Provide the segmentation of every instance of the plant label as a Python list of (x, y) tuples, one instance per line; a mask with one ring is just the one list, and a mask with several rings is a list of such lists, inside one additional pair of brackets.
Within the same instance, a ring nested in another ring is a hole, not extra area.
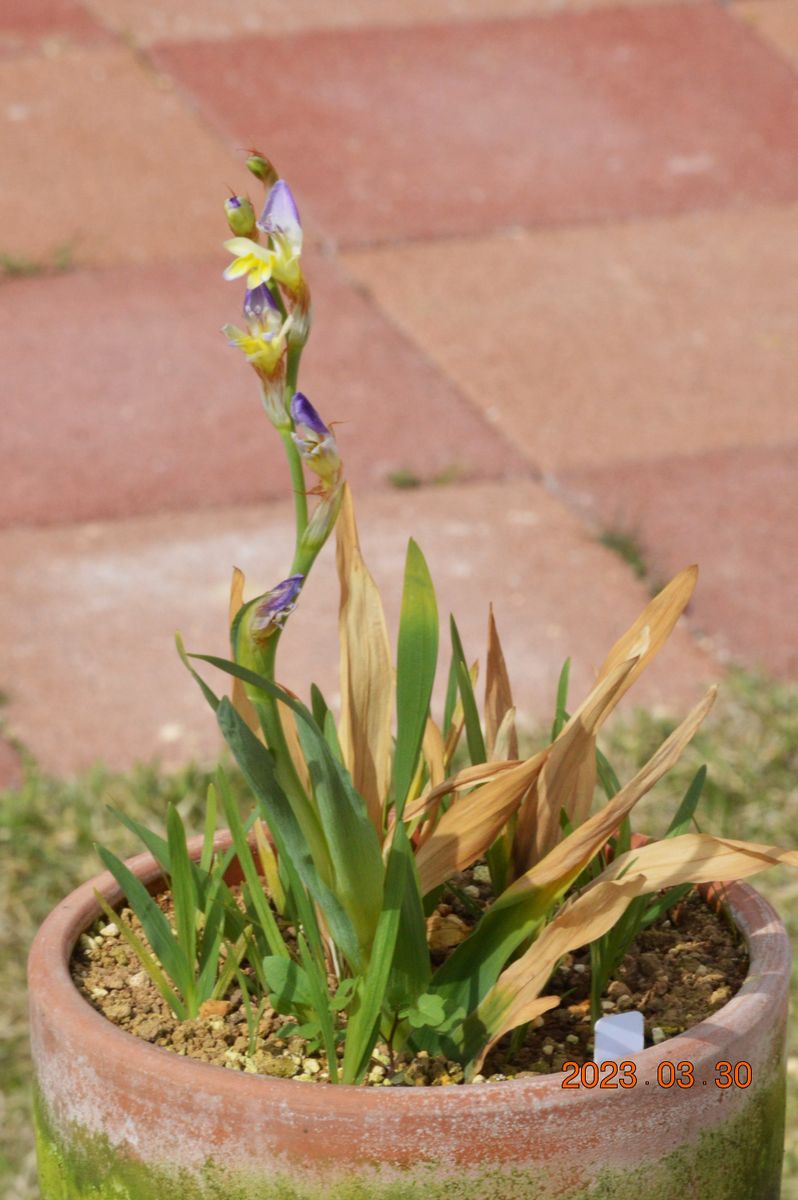
[(594, 1024), (594, 1062), (599, 1065), (608, 1060), (619, 1062), (644, 1049), (644, 1015), (636, 1010), (602, 1017)]

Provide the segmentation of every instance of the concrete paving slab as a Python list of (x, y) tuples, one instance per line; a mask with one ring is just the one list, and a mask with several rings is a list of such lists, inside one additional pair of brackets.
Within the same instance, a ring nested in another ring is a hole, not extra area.
[(127, 47), (70, 49), (53, 57), (28, 56), (0, 61), (0, 136), (4, 164), (14, 163), (13, 171), (6, 170), (0, 195), (0, 254), (51, 266), (59, 250), (77, 264), (105, 265), (175, 260), (205, 254), (219, 237), (219, 209), (227, 186), (242, 182), (245, 171), (185, 103), (171, 83), (143, 65)]
[[(255, 34), (273, 35), (316, 29), (348, 29), (372, 26), (391, 27), (504, 17), (509, 18), (614, 5), (618, 0), (437, 0), (434, 5), (425, 0), (351, 0), (294, 0), (290, 5), (275, 0), (263, 0), (256, 6), (249, 0), (163, 0), (157, 5), (143, 4), (138, 0), (87, 0), (87, 4), (108, 27), (145, 45), (161, 41), (182, 41), (187, 39), (222, 40)], [(631, 3), (651, 2), (647, 0), (624, 0)]]
[[(0, 499), (0, 525), (57, 523), (234, 504), (286, 496), (289, 486), (282, 448), (261, 407), (254, 372), (219, 332), (224, 321), (238, 321), (244, 286), (225, 282), (220, 275), (228, 257), (222, 253), (217, 261), (80, 273), (14, 282), (0, 287), (0, 359), (4, 364), (2, 431), (5, 467)], [(384, 486), (392, 472), (404, 471), (421, 480), (448, 477), (484, 479), (531, 472), (523, 459), (424, 357), (344, 278), (333, 260), (309, 253), (306, 267), (313, 290), (315, 325), (305, 353), (300, 383), (327, 419), (341, 421), (337, 433), (350, 479), (365, 486)]]
[[(798, 198), (798, 78), (762, 42), (715, 4), (626, 8), (546, 18), (339, 32), (166, 45), (156, 48), (153, 59), (188, 88), (235, 145), (259, 144), (270, 153), (329, 236), (349, 244), (491, 231), (510, 226), (575, 222)], [(267, 68), (286, 61), (301, 65), (302, 87), (294, 71)]]
[(761, 37), (764, 42), (779, 52), (793, 67), (798, 66), (798, 7), (793, 3), (782, 0), (743, 0), (733, 6), (733, 13)]
[(618, 464), (733, 446), (779, 445), (798, 436), (795, 384), (798, 360), (798, 208), (791, 206), (739, 212), (727, 211), (662, 220), (520, 234), (504, 238), (453, 240), (347, 255), (347, 265), (394, 321), (412, 337), (531, 461), (545, 470)]
[(48, 57), (57, 56), (63, 48), (73, 44), (100, 44), (109, 40), (109, 35), (100, 23), (76, 0), (36, 0), (35, 5), (28, 0), (4, 0), (0, 12), (0, 58), (24, 52), (42, 53)]
[(701, 578), (690, 621), (710, 638), (710, 643), (723, 659), (792, 679), (798, 677), (798, 532), (794, 515), (798, 512), (798, 444), (775, 449), (738, 449), (626, 466), (621, 472), (613, 469), (565, 473), (560, 482), (580, 512), (604, 527), (627, 533), (638, 543), (654, 577), (667, 577), (676, 565), (690, 559), (701, 564)]
[[(272, 586), (286, 575), (293, 541), (290, 506), (280, 505), (30, 531), (11, 530), (0, 535), (0, 570), (8, 582), (0, 596), (0, 685), (9, 695), (8, 726), (50, 770), (70, 772), (100, 758), (116, 767), (157, 757), (172, 767), (192, 757), (208, 758), (217, 752), (213, 716), (175, 655), (172, 638), (179, 628), (189, 649), (225, 654), (227, 597), (232, 564), (247, 571), (249, 597)], [(642, 610), (647, 594), (624, 564), (590, 538), (580, 521), (536, 484), (519, 482), (372, 495), (359, 507), (363, 551), (384, 594), (389, 623), (395, 637), (407, 536), (412, 532), (426, 553), (438, 591), (442, 622), (454, 607), (469, 657), (483, 656), (488, 603), (493, 600), (522, 721), (549, 720), (561, 662), (572, 653), (574, 697), (582, 692), (611, 644)], [(281, 651), (280, 678), (303, 695), (315, 679), (333, 702), (337, 692), (337, 594), (332, 547), (326, 548), (288, 625)], [(681, 627), (624, 704), (642, 702), (681, 710), (698, 698), (703, 681), (717, 677), (717, 667)]]

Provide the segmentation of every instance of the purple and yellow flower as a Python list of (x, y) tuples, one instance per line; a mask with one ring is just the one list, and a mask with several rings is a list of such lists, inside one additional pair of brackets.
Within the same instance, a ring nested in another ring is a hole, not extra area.
[(335, 438), (330, 428), (324, 423), (316, 410), (304, 394), (296, 392), (291, 401), (290, 412), (297, 432), (292, 433), (292, 438), (303, 460), (320, 478), (326, 489), (333, 487), (339, 480), (341, 472), (341, 462)]
[(273, 249), (259, 244), (246, 237), (234, 237), (224, 242), (224, 248), (234, 255), (234, 261), (224, 270), (224, 279), (233, 280), (246, 275), (248, 288), (253, 289), (268, 282), (273, 278), (276, 255)]
[(286, 351), (285, 326), (273, 330), (259, 322), (252, 322), (246, 332), (231, 324), (224, 325), (222, 330), (230, 345), (240, 348), (261, 379), (269, 380), (282, 373), (284, 356)]
[(249, 623), (250, 635), (256, 644), (263, 644), (277, 629), (282, 629), (286, 620), (295, 607), (305, 578), (304, 574), (294, 574), (278, 584), (268, 592), (254, 605)]
[(266, 235), (264, 245), (247, 236), (237, 236), (227, 240), (223, 245), (235, 257), (223, 274), (226, 279), (231, 280), (246, 276), (248, 289), (252, 290), (272, 282), (280, 284), (286, 291), (295, 320), (290, 333), (292, 344), (304, 345), (309, 332), (309, 292), (302, 274), (300, 262), (303, 238), (299, 214), (288, 184), (279, 178), (270, 189), (263, 212), (255, 227)]

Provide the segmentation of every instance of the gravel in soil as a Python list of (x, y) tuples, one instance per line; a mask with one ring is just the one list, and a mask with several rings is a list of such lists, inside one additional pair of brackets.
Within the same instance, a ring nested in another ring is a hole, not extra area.
[[(274, 1011), (266, 1000), (255, 1024), (238, 986), (224, 999), (205, 1002), (197, 1019), (178, 1022), (115, 926), (101, 921), (79, 939), (72, 962), (73, 980), (90, 1003), (109, 1020), (139, 1038), (177, 1053), (231, 1069), (314, 1082), (329, 1081), (326, 1057), (321, 1050), (310, 1050), (306, 1040), (280, 1032), (295, 1021)], [(637, 1009), (644, 1014), (647, 1046), (689, 1029), (715, 1012), (739, 989), (747, 973), (748, 959), (744, 942), (724, 918), (709, 908), (695, 891), (663, 919), (640, 934), (621, 963), (601, 1003), (605, 1013)], [(593, 1046), (590, 1013), (590, 951), (587, 947), (563, 958), (545, 991), (563, 997), (559, 1006), (530, 1024), (520, 1045), (512, 1045), (508, 1036), (492, 1051), (475, 1083), (559, 1071), (565, 1061), (585, 1062), (592, 1057)], [(433, 964), (437, 967), (468, 934), (489, 898), (485, 869), (478, 866), (462, 876), (427, 923)], [(465, 1082), (461, 1065), (425, 1054), (392, 1053), (386, 1044), (377, 1045), (366, 1083), (373, 1086), (447, 1086)], [(142, 933), (132, 912), (124, 908), (120, 917)], [(158, 899), (167, 916), (171, 915), (168, 897)]]

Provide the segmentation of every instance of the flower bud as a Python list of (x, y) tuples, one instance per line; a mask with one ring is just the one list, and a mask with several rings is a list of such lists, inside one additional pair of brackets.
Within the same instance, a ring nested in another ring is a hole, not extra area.
[(334, 488), (339, 482), (341, 471), (341, 463), (336, 440), (331, 430), (322, 420), (310, 401), (302, 393), (298, 392), (292, 398), (290, 408), (292, 420), (300, 433), (293, 432), (292, 439), (304, 462), (320, 477), (325, 491)]
[(252, 150), (249, 155), (246, 161), (246, 166), (253, 175), (258, 178), (268, 189), (275, 183), (279, 176), (276, 170), (270, 161), (263, 155), (256, 150)]
[(332, 490), (325, 494), (316, 506), (311, 516), (300, 543), (300, 552), (309, 552), (315, 555), (326, 542), (335, 524), (340, 510), (343, 493), (343, 483), (339, 482)]
[(259, 229), (268, 234), (279, 234), (284, 238), (290, 254), (297, 256), (301, 253), (303, 237), (301, 222), (297, 205), (290, 188), (285, 180), (277, 179), (270, 190), (262, 213), (257, 223)]
[(311, 315), (310, 290), (303, 276), (301, 275), (298, 288), (294, 291), (286, 289), (290, 307), (291, 321), (287, 331), (287, 338), (289, 346), (301, 349), (307, 342), (311, 326)]
[(294, 574), (277, 585), (254, 603), (247, 614), (249, 631), (252, 641), (257, 645), (263, 645), (277, 629), (282, 629), (288, 617), (295, 607), (305, 578), (304, 574)]
[(229, 227), (234, 235), (242, 237), (251, 237), (256, 229), (255, 211), (251, 202), (247, 197), (232, 195), (225, 202), (224, 208)]

